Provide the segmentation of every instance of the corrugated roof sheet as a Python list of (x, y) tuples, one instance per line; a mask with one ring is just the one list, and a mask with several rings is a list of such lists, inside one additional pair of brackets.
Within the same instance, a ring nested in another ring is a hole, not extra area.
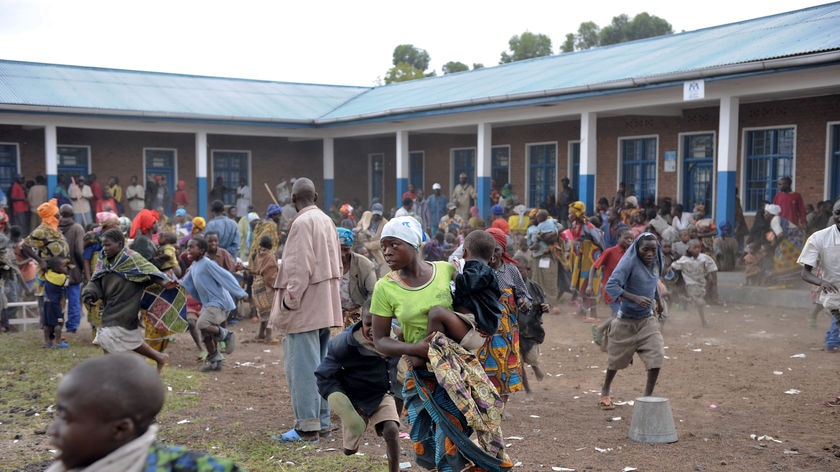
[(488, 103), (506, 101), (514, 97), (545, 92), (557, 95), (589, 86), (660, 77), (682, 72), (704, 71), (728, 65), (840, 50), (840, 2), (706, 29), (512, 63), (466, 72), (372, 88), (289, 83), (121, 70), (0, 60), (0, 104), (79, 109), (88, 109), (92, 112), (180, 118), (312, 124), (348, 121), (364, 117), (432, 108), (449, 108), (473, 102)]
[(559, 91), (626, 80), (662, 76), (679, 72), (698, 71), (722, 66), (840, 49), (840, 2), (792, 12), (684, 33), (663, 36), (571, 53), (549, 56), (445, 76), (388, 85), (370, 90), (324, 116), (321, 120), (344, 119), (381, 113), (385, 111), (440, 106), (545, 91)]
[(107, 69), (8, 61), (1, 61), (0, 66), (0, 103), (22, 105), (81, 108), (99, 111), (133, 112), (156, 116), (200, 116), (239, 120), (309, 122), (341, 105), (368, 88), (274, 82)]

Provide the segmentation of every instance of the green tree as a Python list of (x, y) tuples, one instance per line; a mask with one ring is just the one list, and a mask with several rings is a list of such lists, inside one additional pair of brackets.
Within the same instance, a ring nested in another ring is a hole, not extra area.
[(469, 70), (469, 67), (465, 64), (461, 62), (455, 61), (450, 61), (442, 66), (442, 70), (444, 75), (452, 73), (467, 71)]
[(520, 35), (511, 37), (509, 41), (509, 48), (510, 54), (506, 51), (501, 53), (500, 65), (501, 64), (524, 60), (544, 56), (552, 55), (552, 47), (551, 40), (547, 35), (530, 33), (526, 31)]
[(400, 63), (390, 69), (389, 69), (384, 80), (386, 84), (388, 84), (419, 79), (426, 77), (425, 73), (407, 63)]
[(428, 69), (430, 61), (430, 55), (424, 50), (418, 48), (410, 44), (403, 44), (397, 46), (394, 50), (392, 63), (395, 67), (402, 63), (405, 63), (418, 70), (424, 72)]
[(560, 48), (560, 52), (563, 53), (571, 52), (575, 51), (575, 47), (576, 35), (572, 33), (567, 33), (564, 41)]
[(674, 33), (671, 25), (663, 19), (644, 12), (637, 14), (631, 21), (627, 14), (622, 14), (613, 18), (611, 24), (601, 29), (593, 22), (582, 22), (576, 34), (570, 33), (566, 35), (566, 39), (561, 47), (561, 52), (569, 52), (642, 39)]

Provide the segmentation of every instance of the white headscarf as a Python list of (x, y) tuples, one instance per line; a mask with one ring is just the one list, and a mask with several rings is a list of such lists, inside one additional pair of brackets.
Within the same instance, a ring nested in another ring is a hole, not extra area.
[(413, 216), (402, 216), (391, 219), (383, 228), (380, 239), (381, 240), (387, 237), (394, 237), (404, 241), (418, 249), (424, 240), (423, 230), (419, 222)]
[(775, 216), (779, 215), (781, 211), (781, 207), (778, 205), (772, 204), (768, 204), (766, 205), (765, 206), (765, 211)]

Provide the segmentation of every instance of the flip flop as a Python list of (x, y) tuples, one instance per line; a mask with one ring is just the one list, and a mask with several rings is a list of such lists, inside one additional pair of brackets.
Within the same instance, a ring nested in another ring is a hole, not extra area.
[(276, 435), (271, 437), (274, 440), (283, 443), (306, 442), (311, 443), (315, 443), (319, 442), (319, 437), (317, 433), (315, 433), (314, 438), (302, 437), (294, 428), (278, 436)]
[(599, 406), (601, 410), (613, 410), (616, 408), (614, 404), (611, 400), (610, 397), (606, 396), (608, 397), (603, 397), (599, 400), (598, 405)]

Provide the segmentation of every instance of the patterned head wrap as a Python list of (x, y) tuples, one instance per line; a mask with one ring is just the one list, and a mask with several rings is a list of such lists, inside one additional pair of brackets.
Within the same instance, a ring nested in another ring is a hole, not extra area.
[(337, 230), (339, 241), (342, 246), (353, 246), (354, 242), (355, 236), (352, 230), (342, 227), (338, 227)]
[(569, 205), (569, 213), (575, 215), (579, 220), (586, 221), (586, 208), (585, 204), (581, 201), (575, 201)]
[(424, 239), (424, 234), (421, 225), (414, 217), (408, 216), (403, 216), (392, 219), (383, 227), (380, 239), (381, 240), (387, 237), (394, 237), (402, 240), (416, 248), (420, 247)]
[(496, 241), (497, 244), (501, 246), (502, 250), (502, 260), (507, 263), (515, 265), (519, 264), (508, 254), (506, 250), (507, 244), (507, 237), (504, 232), (500, 229), (496, 228), (490, 228), (485, 231), (492, 235)]
[(353, 208), (349, 203), (345, 203), (340, 207), (339, 212), (343, 214), (348, 215), (352, 213), (353, 209)]
[(37, 208), (37, 212), (43, 223), (52, 228), (57, 230), (58, 226), (58, 219), (57, 217), (59, 210), (56, 197), (49, 200), (49, 201), (42, 204)]

